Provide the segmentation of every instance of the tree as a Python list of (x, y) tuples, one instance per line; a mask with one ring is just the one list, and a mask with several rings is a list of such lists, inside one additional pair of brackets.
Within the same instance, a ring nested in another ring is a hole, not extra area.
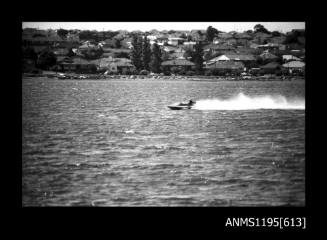
[(202, 44), (200, 43), (198, 43), (194, 45), (194, 52), (192, 57), (192, 61), (195, 63), (195, 67), (197, 74), (201, 74), (203, 69), (203, 53)]
[(298, 31), (293, 31), (291, 32), (286, 35), (286, 40), (285, 38), (284, 44), (297, 44), (301, 45), (302, 44), (298, 42), (300, 41), (298, 41), (300, 37), (305, 37), (305, 32), (302, 33)]
[(120, 58), (125, 58), (129, 59), (130, 58), (129, 53), (125, 52), (117, 52), (116, 54), (115, 52), (115, 57)]
[(149, 65), (151, 60), (151, 51), (149, 38), (148, 40), (145, 34), (142, 43), (142, 63), (143, 69), (150, 70), (150, 69)]
[(121, 48), (121, 43), (119, 39), (114, 39), (114, 47), (117, 48)]
[(103, 49), (101, 48), (91, 48), (87, 49), (84, 53), (84, 57), (87, 59), (98, 59), (103, 53)]
[(166, 61), (169, 60), (170, 57), (168, 53), (164, 51), (161, 53), (163, 55), (161, 57), (162, 61)]
[(182, 38), (186, 39), (187, 37), (185, 33), (183, 33), (178, 36), (181, 38)]
[(65, 39), (67, 35), (69, 32), (69, 31), (64, 29), (61, 29), (57, 30), (58, 37), (59, 36), (64, 39)]
[(272, 34), (273, 37), (277, 37), (281, 36), (280, 32), (276, 31), (273, 31)]
[(161, 58), (162, 56), (161, 51), (159, 46), (155, 43), (154, 45), (153, 43), (151, 58), (150, 66), (150, 70), (155, 73), (160, 73), (160, 69), (162, 60)]
[(132, 47), (131, 58), (132, 62), (136, 68), (136, 70), (141, 70), (142, 68), (142, 41), (141, 37), (136, 34), (134, 34), (132, 38)]
[(217, 29), (212, 27), (213, 26), (209, 26), (206, 31), (206, 37), (207, 41), (212, 42), (214, 38), (214, 37), (218, 35), (218, 31)]
[(67, 55), (69, 57), (71, 57), (75, 55), (75, 54), (72, 50), (72, 48), (69, 48)]
[(256, 24), (254, 27), (254, 31), (255, 33), (260, 32), (268, 34), (270, 34), (270, 33), (264, 26), (260, 24)]
[(38, 56), (34, 50), (33, 48), (29, 47), (23, 47), (22, 50), (22, 58), (25, 59), (30, 59), (34, 61), (35, 63), (36, 61), (38, 57)]
[(39, 56), (37, 60), (37, 63), (38, 67), (44, 70), (50, 69), (48, 68), (56, 64), (56, 57), (54, 53), (50, 51), (46, 50), (47, 51), (43, 51)]
[(187, 48), (185, 51), (185, 53), (183, 55), (184, 58), (189, 59), (187, 58), (192, 58), (193, 56), (194, 51), (190, 48)]
[(207, 61), (211, 59), (212, 58), (212, 54), (211, 51), (207, 51), (204, 55), (204, 60)]
[(87, 40), (94, 39), (95, 37), (93, 32), (88, 30), (83, 30), (85, 31), (81, 31), (79, 34), (80, 41), (81, 40)]

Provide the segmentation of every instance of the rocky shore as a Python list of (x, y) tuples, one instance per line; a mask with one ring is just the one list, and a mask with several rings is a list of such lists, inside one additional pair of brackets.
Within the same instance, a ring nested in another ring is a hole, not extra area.
[(132, 80), (132, 79), (137, 80), (141, 79), (150, 80), (177, 80), (200, 81), (285, 81), (300, 80), (304, 80), (304, 76), (278, 76), (274, 75), (252, 76), (245, 76), (247, 77), (241, 76), (187, 76), (173, 75), (169, 76), (159, 75), (115, 75), (93, 74), (66, 74), (51, 72), (45, 72), (36, 74), (28, 73), (24, 73), (22, 78), (37, 77), (44, 77), (56, 79), (67, 80), (71, 79), (80, 80)]

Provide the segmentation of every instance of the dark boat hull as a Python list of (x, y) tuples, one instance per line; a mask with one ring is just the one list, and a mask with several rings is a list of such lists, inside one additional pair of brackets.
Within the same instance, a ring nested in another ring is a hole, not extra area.
[(168, 108), (170, 108), (172, 110), (180, 110), (191, 109), (191, 106), (168, 106)]

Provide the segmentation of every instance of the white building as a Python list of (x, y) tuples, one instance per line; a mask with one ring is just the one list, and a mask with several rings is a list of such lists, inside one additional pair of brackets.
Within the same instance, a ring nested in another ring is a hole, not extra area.
[(300, 61), (301, 59), (296, 57), (292, 55), (283, 55), (282, 57), (283, 61), (292, 61), (290, 60)]
[(175, 37), (173, 38), (168, 38), (168, 44), (171, 45), (176, 46), (185, 41), (185, 39), (183, 38), (179, 38)]

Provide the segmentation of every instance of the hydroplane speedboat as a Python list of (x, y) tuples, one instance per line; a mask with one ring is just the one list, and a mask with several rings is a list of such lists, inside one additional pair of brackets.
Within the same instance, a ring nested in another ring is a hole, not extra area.
[(190, 101), (186, 103), (184, 102), (182, 102), (177, 104), (169, 105), (168, 108), (170, 108), (172, 110), (180, 110), (191, 109), (192, 107), (193, 106), (194, 106), (196, 102), (192, 100), (188, 100)]

